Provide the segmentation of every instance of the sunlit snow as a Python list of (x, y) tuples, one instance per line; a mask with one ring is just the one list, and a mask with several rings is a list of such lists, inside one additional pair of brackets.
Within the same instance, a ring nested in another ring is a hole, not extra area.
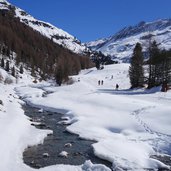
[[(21, 96), (29, 103), (42, 109), (44, 108), (55, 111), (54, 110), (62, 112), (72, 123), (67, 129), (69, 131), (80, 135), (80, 137), (97, 141), (93, 146), (95, 155), (103, 159), (105, 159), (113, 163), (113, 168), (129, 168), (133, 170), (147, 168), (167, 167), (159, 161), (150, 158), (151, 155), (155, 155), (161, 153), (170, 154), (169, 150), (171, 137), (171, 125), (170, 127), (171, 120), (170, 113), (171, 109), (170, 105), (171, 96), (171, 92), (164, 93), (160, 92), (160, 88), (153, 89), (148, 91), (143, 89), (135, 90), (129, 90), (130, 85), (128, 75), (128, 64), (119, 64), (115, 65), (106, 66), (104, 70), (97, 71), (95, 68), (82, 71), (78, 76), (74, 76), (75, 83), (72, 85), (64, 86), (60, 87), (46, 86), (46, 84), (31, 86), (17, 87), (17, 94)], [(42, 97), (43, 91), (48, 91), (53, 92), (46, 97)], [(103, 80), (104, 84), (99, 86), (98, 84), (98, 80)], [(114, 89), (117, 82), (119, 85), (119, 91)]]

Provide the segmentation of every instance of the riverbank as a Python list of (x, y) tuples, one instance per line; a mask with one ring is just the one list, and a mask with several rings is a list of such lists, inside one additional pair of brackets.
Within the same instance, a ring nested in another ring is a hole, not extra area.
[[(23, 157), (24, 163), (34, 168), (40, 168), (44, 167), (58, 164), (73, 165), (80, 165), (84, 164), (86, 160), (90, 160), (95, 164), (103, 164), (111, 168), (112, 164), (106, 161), (102, 160), (98, 158), (94, 155), (92, 146), (91, 145), (96, 142), (79, 138), (79, 136), (78, 135), (69, 133), (66, 129), (67, 125), (61, 123), (67, 119), (62, 116), (64, 115), (54, 112), (52, 112), (37, 108), (29, 106), (30, 105), (24, 105), (23, 108), (25, 112), (25, 115), (27, 115), (33, 123), (31, 124), (34, 126), (39, 129), (49, 129), (53, 131), (53, 133), (48, 135), (44, 140), (43, 144), (41, 144), (33, 146), (28, 146), (30, 147), (24, 150)], [(65, 156), (60, 156), (61, 152), (63, 152), (65, 151), (67, 155)]]

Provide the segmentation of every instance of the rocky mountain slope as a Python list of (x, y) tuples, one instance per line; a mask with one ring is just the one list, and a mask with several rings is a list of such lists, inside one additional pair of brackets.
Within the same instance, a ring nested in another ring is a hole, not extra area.
[(143, 47), (143, 51), (145, 52), (147, 47), (148, 47), (150, 41), (156, 40), (160, 48), (170, 49), (171, 47), (171, 19), (163, 19), (152, 22), (141, 22), (137, 25), (123, 28), (122, 30), (118, 32), (114, 35), (108, 38), (102, 39), (101, 39), (87, 43), (87, 46), (94, 50), (100, 51), (104, 53), (105, 54), (113, 56), (111, 57), (125, 62), (129, 61), (130, 57), (132, 53), (136, 43), (139, 42), (141, 43)]
[(0, 0), (0, 59), (1, 67), (5, 69), (12, 74), (16, 67), (22, 66), (31, 70), (31, 75), (34, 76), (40, 75), (41, 79), (48, 79), (50, 78), (55, 79), (58, 84), (66, 83), (69, 79), (68, 75), (78, 74), (80, 70), (91, 67), (92, 63), (90, 60), (89, 55), (85, 53), (86, 47), (78, 43), (77, 44), (77, 40), (67, 33), (47, 23), (42, 22), (35, 19), (27, 14), (23, 11), (16, 7), (11, 5), (5, 0)]
[(56, 43), (74, 52), (74, 53), (78, 53), (81, 54), (88, 51), (88, 48), (84, 45), (76, 38), (68, 33), (46, 22), (41, 21), (36, 19), (21, 9), (12, 5), (8, 2), (5, 0), (0, 0), (0, 10), (9, 10), (14, 9), (15, 13), (15, 17), (19, 18), (21, 22), (25, 24), (30, 27), (39, 32), (43, 35), (54, 41)]

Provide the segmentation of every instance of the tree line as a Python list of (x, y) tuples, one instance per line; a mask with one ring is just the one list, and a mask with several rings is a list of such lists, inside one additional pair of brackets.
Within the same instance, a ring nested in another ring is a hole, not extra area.
[(137, 43), (133, 51), (133, 54), (130, 63), (129, 74), (131, 86), (131, 88), (135, 88), (144, 87), (146, 84), (148, 89), (153, 87), (162, 85), (167, 86), (167, 84), (171, 82), (171, 50), (160, 49), (158, 46), (156, 41), (154, 41), (149, 43), (148, 52), (147, 51), (148, 56), (148, 60), (144, 62), (144, 56), (142, 51), (142, 47), (140, 43)]
[[(2, 56), (0, 63), (1, 68), (5, 68), (3, 69), (7, 71), (7, 72), (11, 72), (11, 75), (14, 77), (16, 77), (16, 71), (15, 66), (10, 67), (10, 61), (8, 60), (4, 61), (4, 59)], [(21, 64), (19, 67), (19, 73), (22, 74), (24, 73), (23, 65)]]
[[(0, 54), (3, 54), (4, 57), (7, 56), (12, 60), (15, 56), (16, 65), (20, 65), (20, 63), (23, 63), (25, 67), (31, 68), (31, 72), (33, 76), (37, 73), (44, 79), (51, 77), (54, 77), (59, 85), (63, 82), (67, 81), (69, 75), (77, 74), (81, 69), (90, 68), (93, 64), (88, 56), (76, 54), (69, 50), (55, 43), (51, 40), (47, 38), (23, 23), (21, 23), (19, 18), (14, 17), (15, 11), (15, 7), (11, 7), (11, 10), (1, 10), (0, 13)], [(17, 53), (14, 57), (12, 52)]]

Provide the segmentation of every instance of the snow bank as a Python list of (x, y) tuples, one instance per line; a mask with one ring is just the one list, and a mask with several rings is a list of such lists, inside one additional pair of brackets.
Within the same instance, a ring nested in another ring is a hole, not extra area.
[(0, 151), (0, 170), (7, 171), (13, 170), (15, 171), (19, 171), (28, 170), (26, 165), (22, 164), (22, 153), (27, 146), (29, 145), (33, 145), (38, 143), (42, 143), (43, 140), (46, 135), (52, 131), (43, 131), (33, 128), (28, 118), (25, 116), (20, 104), (20, 100), (14, 95), (13, 86), (8, 86), (0, 85), (0, 91), (4, 93), (2, 94), (1, 92), (0, 98), (3, 102), (4, 106), (0, 106), (0, 128), (1, 132)]

